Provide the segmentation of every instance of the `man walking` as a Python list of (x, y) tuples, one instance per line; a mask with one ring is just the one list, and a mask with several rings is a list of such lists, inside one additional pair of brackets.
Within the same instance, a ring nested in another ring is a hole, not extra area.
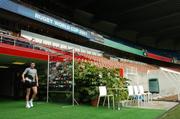
[[(36, 97), (37, 93), (37, 87), (39, 86), (38, 81), (37, 69), (35, 69), (35, 64), (36, 63), (32, 62), (30, 63), (30, 67), (26, 68), (22, 75), (22, 79), (25, 85), (26, 89), (26, 108), (30, 108), (33, 107), (33, 99)], [(31, 99), (28, 98), (30, 98), (31, 88), (33, 92)]]

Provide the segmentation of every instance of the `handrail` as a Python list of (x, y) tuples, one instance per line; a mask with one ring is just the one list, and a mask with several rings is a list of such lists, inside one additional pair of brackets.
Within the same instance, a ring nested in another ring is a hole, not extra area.
[(20, 38), (13, 36), (6, 35), (2, 34), (0, 34), (0, 43), (3, 43), (15, 46), (19, 46), (27, 48), (39, 50), (44, 51), (46, 50), (44, 48), (39, 46), (32, 43), (28, 40), (24, 38)]
[(41, 44), (37, 42), (35, 42), (32, 40), (28, 40), (24, 38), (20, 37), (10, 36), (11, 35), (0, 34), (0, 43), (10, 44), (11, 45), (16, 46), (20, 46), (22, 47), (34, 49), (48, 52), (52, 54), (55, 54), (59, 56), (63, 56), (64, 54), (61, 53), (51, 49), (45, 46), (43, 45), (45, 44)]
[(0, 36), (13, 39), (15, 40), (19, 39), (17, 40), (28, 42), (26, 41), (30, 41), (22, 37), (18, 37), (10, 35), (2, 34), (0, 32)]

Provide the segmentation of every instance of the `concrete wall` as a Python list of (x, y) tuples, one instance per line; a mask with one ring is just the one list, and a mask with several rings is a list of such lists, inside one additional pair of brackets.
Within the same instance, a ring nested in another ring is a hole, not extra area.
[(148, 79), (150, 79), (154, 78), (158, 79), (159, 83), (160, 92), (160, 96), (164, 97), (165, 96), (169, 96), (177, 94), (179, 91), (180, 93), (180, 74), (173, 73), (166, 71), (164, 71), (160, 69), (158, 70), (149, 71), (148, 75)]

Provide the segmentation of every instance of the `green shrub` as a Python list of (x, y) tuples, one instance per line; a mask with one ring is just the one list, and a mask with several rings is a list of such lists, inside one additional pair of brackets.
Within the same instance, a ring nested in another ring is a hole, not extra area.
[[(119, 74), (119, 69), (114, 69), (100, 68), (95, 66), (95, 65), (85, 62), (75, 62), (75, 95), (76, 99), (80, 100), (84, 102), (87, 102), (93, 99), (97, 98), (98, 94), (98, 88), (100, 85), (104, 85), (105, 86), (108, 88), (126, 88), (128, 79), (120, 77)], [(108, 93), (115, 95), (115, 99), (118, 100), (123, 100), (127, 98), (127, 90), (122, 90), (118, 91), (114, 90), (108, 90)]]

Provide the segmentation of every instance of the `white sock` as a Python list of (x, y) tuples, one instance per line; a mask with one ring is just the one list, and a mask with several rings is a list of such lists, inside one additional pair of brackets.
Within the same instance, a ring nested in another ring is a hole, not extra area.
[(30, 107), (33, 107), (33, 100), (32, 98), (29, 102)]
[(33, 99), (31, 99), (30, 102), (33, 102)]

